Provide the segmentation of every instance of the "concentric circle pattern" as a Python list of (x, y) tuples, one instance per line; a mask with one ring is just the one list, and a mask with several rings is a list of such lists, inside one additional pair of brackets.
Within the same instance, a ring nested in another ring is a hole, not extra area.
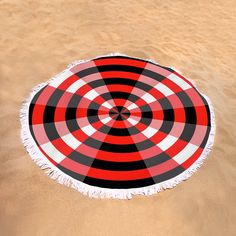
[(37, 93), (31, 101), (29, 109), (29, 122), (31, 135), (40, 150), (50, 162), (67, 175), (79, 181), (91, 186), (113, 189), (124, 189), (144, 187), (167, 181), (179, 175), (196, 162), (201, 155), (207, 143), (211, 128), (211, 115), (208, 102), (189, 81), (172, 69), (158, 65), (149, 61), (122, 56), (109, 56), (98, 58), (78, 64), (67, 70), (58, 77), (50, 82)]

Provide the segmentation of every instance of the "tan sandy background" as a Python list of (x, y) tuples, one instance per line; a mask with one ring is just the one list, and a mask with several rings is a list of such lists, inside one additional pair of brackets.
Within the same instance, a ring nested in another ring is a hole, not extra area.
[[(55, 235), (67, 235), (116, 236), (120, 235), (135, 236), (180, 235), (235, 235), (236, 213), (235, 205), (236, 195), (236, 132), (235, 128), (236, 106), (235, 46), (236, 38), (236, 5), (234, 0), (163, 1), (145, 0), (134, 1), (128, 0), (111, 1), (105, 0), (94, 1), (58, 0), (23, 1), (0, 0), (0, 154), (0, 236)], [(45, 175), (31, 160), (24, 148), (19, 137), (20, 127), (18, 116), (22, 101), (29, 93), (32, 87), (48, 79), (65, 68), (67, 64), (77, 59), (84, 59), (116, 51), (143, 58), (152, 58), (164, 65), (172, 65), (179, 69), (186, 76), (194, 80), (200, 90), (212, 99), (215, 110), (217, 130), (214, 148), (202, 168), (187, 181), (175, 188), (151, 197), (136, 197), (129, 201), (115, 200), (94, 200), (84, 196), (72, 189), (59, 185)]]

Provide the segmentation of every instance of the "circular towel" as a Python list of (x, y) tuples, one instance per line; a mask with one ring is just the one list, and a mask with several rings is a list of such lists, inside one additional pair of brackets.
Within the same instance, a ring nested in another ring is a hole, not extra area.
[(118, 198), (129, 198), (134, 194), (152, 194), (166, 188), (170, 188), (189, 177), (200, 165), (212, 146), (214, 133), (213, 112), (208, 98), (200, 93), (192, 82), (185, 78), (173, 69), (159, 65), (151, 60), (143, 60), (117, 54), (102, 56), (91, 60), (75, 62), (64, 71), (46, 83), (36, 87), (29, 98), (24, 104), (21, 112), (22, 130), (23, 141), (33, 159), (44, 169), (48, 169), (48, 174), (59, 182), (75, 188), (82, 192), (91, 196), (104, 196)]

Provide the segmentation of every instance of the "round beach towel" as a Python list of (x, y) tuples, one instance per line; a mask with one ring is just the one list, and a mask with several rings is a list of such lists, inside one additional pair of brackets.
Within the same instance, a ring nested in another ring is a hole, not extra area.
[(85, 194), (96, 197), (131, 198), (133, 194), (144, 194), (149, 195), (174, 186), (187, 178), (199, 167), (211, 148), (213, 142), (214, 128), (213, 112), (209, 99), (198, 91), (193, 83), (171, 68), (159, 65), (153, 61), (134, 58), (119, 54), (98, 57), (85, 61), (79, 61), (72, 64), (64, 71), (45, 83), (35, 87), (29, 98), (23, 105), (21, 112), (22, 134), (23, 141), (32, 159), (54, 179), (61, 183), (74, 188)]

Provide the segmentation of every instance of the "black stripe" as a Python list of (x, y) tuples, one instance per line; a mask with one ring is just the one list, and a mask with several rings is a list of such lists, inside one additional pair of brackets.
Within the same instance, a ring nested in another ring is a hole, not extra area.
[(184, 127), (184, 131), (183, 129), (181, 136), (178, 138), (184, 140), (184, 141), (189, 142), (192, 138), (194, 134), (196, 126), (197, 125), (191, 124), (186, 123)]
[(70, 108), (77, 108), (80, 101), (81, 101), (82, 98), (83, 97), (77, 94), (73, 94), (73, 95), (70, 100), (67, 107)]
[(28, 115), (29, 118), (28, 119), (30, 132), (34, 140), (39, 147), (39, 145), (38, 141), (37, 141), (35, 136), (34, 133), (32, 126), (32, 119), (35, 105), (40, 95), (44, 90), (47, 86), (47, 85), (44, 87), (36, 93), (31, 102), (29, 106)]
[(80, 128), (76, 120), (74, 119), (72, 120), (66, 120), (66, 124), (70, 132), (73, 132), (79, 129), (80, 129)]
[(196, 124), (196, 112), (193, 104), (191, 100), (187, 94), (183, 91), (177, 93), (176, 94), (179, 98), (180, 99), (182, 104), (183, 104), (184, 110), (185, 110), (186, 120), (185, 122), (191, 124)]
[(164, 99), (160, 99), (159, 102), (162, 107), (162, 109), (164, 113), (164, 117), (162, 125), (160, 129), (160, 131), (165, 132), (163, 133), (169, 134), (173, 126), (174, 122), (174, 112), (171, 104), (167, 98), (162, 98)]
[(63, 91), (56, 89), (50, 97), (45, 107), (43, 117), (44, 124), (47, 123), (54, 123), (55, 121), (54, 117), (57, 104), (63, 94)]
[(168, 99), (169, 98), (164, 97), (164, 98), (158, 100), (158, 101), (162, 107), (162, 110), (168, 110), (173, 109), (172, 105), (171, 104)]
[(153, 87), (149, 85), (142, 82), (130, 79), (124, 78), (105, 78), (107, 79), (102, 79), (93, 81), (87, 84), (91, 87), (94, 88), (106, 85), (125, 85), (133, 87), (136, 87), (147, 92), (153, 88)]
[(179, 138), (187, 142), (189, 142), (191, 139), (195, 131), (196, 127), (196, 120), (197, 122), (196, 112), (193, 104), (191, 100), (187, 94), (183, 91), (180, 92), (175, 94), (178, 96), (182, 103), (185, 111), (185, 126), (183, 131), (180, 137)]
[(110, 56), (108, 57), (100, 57), (96, 59), (94, 59), (95, 62), (100, 60), (107, 59), (128, 59), (136, 61), (141, 61), (143, 62), (152, 64), (158, 67), (160, 67), (167, 70), (171, 72), (174, 72), (174, 70), (168, 67), (157, 65), (158, 64), (150, 61), (143, 60), (145, 59), (134, 58), (127, 56)]
[(105, 79), (104, 80), (105, 84), (108, 85), (118, 84), (122, 85), (126, 85), (134, 87), (136, 83), (136, 80), (124, 78), (107, 78)]
[(56, 108), (55, 106), (51, 107), (52, 106), (45, 106), (43, 117), (43, 120), (44, 124), (47, 123), (54, 123), (55, 121), (54, 116)]
[(88, 109), (97, 110), (98, 111), (100, 107), (100, 104), (98, 104), (93, 101), (91, 101), (89, 105)]
[(65, 120), (72, 120), (76, 119), (76, 114), (77, 108), (73, 107), (67, 107), (65, 116)]
[[(153, 118), (153, 114), (150, 110), (150, 112), (142, 112), (142, 118), (152, 119)], [(141, 122), (142, 122), (142, 121), (141, 120)], [(145, 123), (146, 123), (146, 122), (145, 121)]]
[(32, 121), (33, 113), (35, 105), (36, 104), (31, 103), (29, 107), (28, 116), (29, 114), (28, 118), (29, 117), (28, 121), (30, 126), (32, 125)]
[(39, 97), (44, 90), (48, 85), (45, 86), (36, 93), (33, 98), (31, 102), (31, 104), (36, 104)]
[(149, 105), (150, 104), (146, 104), (138, 108), (143, 112), (152, 112), (152, 110)]
[(204, 105), (205, 103), (205, 108), (207, 112), (208, 122), (207, 126), (208, 125), (210, 128), (211, 124), (211, 115), (209, 105), (205, 98), (204, 99), (204, 95), (203, 97), (198, 91), (199, 96), (202, 98)]
[(58, 103), (58, 102), (63, 94), (63, 91), (62, 91), (58, 89), (56, 89), (50, 97), (45, 107), (44, 114), (44, 123), (48, 123), (55, 122), (54, 117), (56, 107)]
[(82, 97), (76, 94), (74, 94), (71, 98), (69, 102), (66, 110), (65, 119), (68, 127), (71, 132), (74, 131), (74, 126), (73, 129), (71, 124), (73, 124), (76, 122), (68, 122), (71, 120), (75, 120), (76, 118), (76, 114), (77, 108), (79, 103), (82, 98)]
[(91, 74), (98, 73), (98, 71), (97, 67), (90, 67), (92, 68), (85, 69), (78, 72), (75, 74), (80, 78), (82, 78)]
[(55, 126), (55, 125), (54, 121), (53, 123), (44, 123), (44, 128), (48, 138), (49, 138), (50, 141), (52, 141), (58, 138), (60, 138), (60, 135), (59, 135)]
[(49, 99), (47, 104), (45, 107), (43, 115), (44, 128), (48, 138), (49, 138), (50, 141), (54, 140), (60, 137), (56, 129), (55, 125), (54, 121), (55, 123), (54, 117), (56, 106), (59, 100), (63, 93), (61, 90), (55, 90)]
[(163, 76), (150, 70), (139, 67), (123, 65), (102, 65), (104, 66), (100, 66), (88, 68), (78, 72), (75, 74), (79, 77), (82, 78), (88, 75), (100, 72), (113, 71), (122, 71), (134, 73), (141, 75), (142, 74), (151, 78), (155, 80), (161, 82), (164, 78), (165, 80), (165, 76)]
[(165, 80), (165, 76), (163, 76), (150, 70), (144, 69), (142, 74), (155, 80), (159, 82), (161, 82), (164, 78)]
[[(112, 144), (104, 142), (103, 142), (99, 149), (103, 151), (105, 151), (113, 153), (115, 152), (116, 153), (126, 153), (137, 152), (138, 150), (135, 144)], [(93, 142), (91, 142), (90, 145), (95, 143)], [(96, 146), (95, 144), (94, 146)]]
[(59, 89), (56, 89), (50, 97), (46, 105), (49, 106), (56, 107), (60, 99), (64, 93), (65, 92)]
[(77, 76), (81, 78), (82, 78), (88, 75), (101, 72), (110, 71), (123, 71), (130, 72), (134, 73), (141, 74), (143, 70), (143, 68), (136, 67), (132, 66), (112, 65), (103, 65), (105, 66), (100, 66), (88, 68), (80, 71), (76, 73)]
[(200, 146), (202, 148), (204, 148), (206, 145), (209, 138), (210, 131), (212, 127), (209, 127), (208, 125), (207, 130), (205, 136)]
[(83, 143), (85, 144), (96, 149), (99, 149), (105, 151), (115, 153), (113, 152), (120, 153), (126, 153), (141, 151), (149, 148), (154, 146), (155, 144), (148, 139), (145, 140), (141, 142), (133, 144), (115, 144), (104, 142), (99, 141), (91, 137), (90, 137)]
[[(100, 60), (109, 59), (129, 59), (135, 61), (141, 61), (147, 63), (147, 61), (142, 59), (129, 57), (129, 56), (118, 55), (116, 56), (108, 56), (110, 57), (104, 56), (94, 59), (95, 62)], [(151, 64), (153, 64), (152, 62)]]
[(99, 72), (114, 71), (124, 71), (133, 73), (142, 74), (143, 70), (143, 68), (133, 66), (121, 65), (105, 65), (101, 66), (97, 66), (97, 68)]
[(56, 165), (59, 169), (73, 178), (78, 180), (82, 182), (93, 186), (106, 188), (117, 189), (124, 189), (142, 187), (151, 185), (155, 184), (155, 183), (152, 178), (143, 179), (139, 180), (125, 181), (116, 181), (100, 179), (90, 177), (86, 176), (86, 177), (80, 174), (74, 172), (60, 165)]
[(211, 126), (211, 117), (210, 110), (208, 105), (205, 106), (207, 112), (208, 120), (208, 124), (207, 124), (210, 128)]
[(87, 117), (90, 124), (92, 124), (99, 121), (100, 120), (98, 116), (97, 115), (95, 116), (89, 116)]
[(136, 180), (126, 180), (122, 181), (118, 180), (107, 180), (94, 178), (87, 176), (86, 177), (65, 168), (60, 165), (57, 165), (58, 168), (73, 178), (83, 182), (90, 185), (100, 187), (114, 189), (122, 189), (135, 188), (148, 186), (159, 183), (174, 177), (178, 175), (184, 171), (185, 170), (183, 167), (179, 166), (174, 169), (171, 170), (160, 175), (149, 178), (142, 179)]
[(98, 87), (100, 87), (106, 85), (104, 80), (103, 79), (99, 79), (97, 80), (92, 81), (88, 83), (87, 83), (90, 87), (94, 89)]
[(167, 110), (163, 110), (164, 114), (164, 119), (162, 120), (166, 121), (169, 121), (174, 122), (175, 118), (174, 117), (174, 110), (172, 109), (165, 109)]
[[(147, 127), (149, 126), (152, 121), (152, 118), (146, 117), (145, 118), (145, 114), (144, 114), (139, 122), (143, 124)], [(140, 132), (139, 130), (138, 132)]]
[(100, 105), (96, 104), (98, 103), (90, 102), (87, 112), (87, 117), (90, 124), (92, 124), (98, 121), (99, 121), (98, 112)]
[(154, 178), (153, 176), (153, 179), (155, 183), (159, 183), (170, 179), (180, 174), (184, 171), (186, 170), (181, 166), (177, 166), (177, 167), (167, 172), (164, 172), (163, 174), (155, 176)]
[(197, 118), (196, 116), (196, 112), (194, 107), (184, 107), (185, 113), (186, 119), (185, 117), (185, 122), (189, 124), (193, 124), (196, 125)]
[(67, 107), (66, 112), (66, 119), (65, 117), (66, 124), (71, 133), (72, 132), (79, 129), (78, 122), (77, 124), (76, 117), (76, 111), (79, 103), (82, 98), (82, 97), (74, 93), (70, 100)]
[(128, 162), (115, 162), (102, 160), (93, 158), (76, 151), (73, 151), (72, 153), (68, 155), (69, 156), (67, 157), (76, 162), (90, 167), (90, 166), (94, 168), (106, 170), (113, 170), (122, 171), (135, 170), (142, 169), (160, 164), (164, 162), (169, 160), (171, 158), (164, 152), (147, 159), (143, 160)]
[(93, 116), (97, 116), (98, 114), (98, 110), (91, 109), (87, 109), (87, 115), (88, 117)]

